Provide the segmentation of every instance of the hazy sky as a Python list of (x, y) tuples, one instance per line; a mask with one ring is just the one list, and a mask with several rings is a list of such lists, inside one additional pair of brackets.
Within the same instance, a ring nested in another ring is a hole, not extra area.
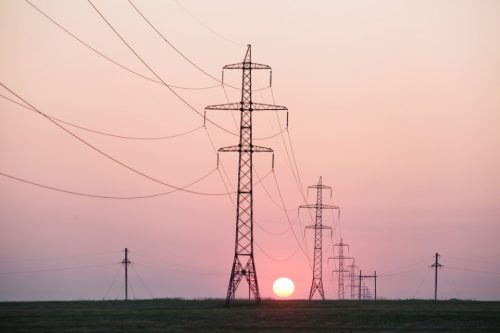
[[(325, 192), (325, 202), (341, 206), (341, 219), (327, 211), (323, 223), (334, 227), (333, 242), (327, 232), (324, 238), (324, 282), (327, 299), (337, 298), (332, 246), (342, 236), (363, 272), (377, 271), (379, 298), (433, 297), (433, 255), (441, 253), (440, 298), (500, 299), (500, 92), (500, 1), (253, 1), (249, 8), (247, 1), (133, 0), (136, 5), (168, 40), (202, 69), (219, 79), (223, 65), (242, 61), (248, 43), (252, 44), (253, 61), (273, 66), (272, 84), (276, 103), (289, 107), (289, 132), (254, 143), (275, 149), (275, 174), (293, 229), (289, 229), (272, 172), (254, 190), (256, 268), (262, 297), (273, 297), (272, 282), (283, 275), (296, 281), (296, 298), (307, 298), (312, 275), (308, 256), (312, 259), (313, 233), (303, 227), (312, 223), (306, 210), (297, 215), (297, 206), (304, 203), (298, 187), (316, 184), (320, 175), (334, 189), (332, 198)], [(230, 196), (177, 192), (152, 198), (125, 200), (83, 197), (36, 187), (0, 175), (0, 300), (95, 299), (123, 297), (123, 248), (130, 248), (132, 297), (225, 297), (234, 253), (235, 209)], [(206, 193), (225, 193), (222, 176), (233, 192), (237, 179), (237, 155), (226, 154), (219, 156), (227, 175), (215, 171), (217, 157), (214, 148), (238, 144), (238, 138), (208, 123), (204, 130), (202, 118), (162, 85), (129, 72), (87, 48), (22, 0), (0, 0), (0, 82), (47, 115), (101, 132), (134, 137), (164, 137), (192, 131), (186, 135), (160, 140), (135, 140), (101, 135), (59, 123), (71, 132), (113, 158), (163, 182), (182, 187), (211, 172), (207, 178), (188, 189)], [(42, 116), (0, 97), (0, 173), (69, 191), (105, 196), (144, 196), (173, 190), (138, 174), (101, 155)], [(94, 4), (141, 57), (167, 84), (185, 87), (209, 87), (219, 84), (182, 58), (150, 28), (126, 0), (93, 0)], [(106, 57), (148, 78), (158, 80), (117, 37), (87, 1), (30, 0), (55, 21)], [(226, 103), (225, 91), (220, 86), (201, 90), (173, 89), (200, 113), (206, 105)], [(286, 115), (262, 112), (254, 115), (254, 137), (270, 137), (286, 124)], [(208, 118), (230, 131), (238, 132), (230, 112), (208, 111)], [(255, 155), (256, 180), (271, 171), (271, 156)], [(273, 103), (271, 89), (254, 91), (254, 101)], [(254, 75), (254, 88), (268, 87), (268, 74), (260, 71)], [(225, 83), (240, 86), (241, 72), (225, 72)], [(226, 86), (229, 101), (239, 101), (241, 92)], [(13, 94), (0, 86), (0, 94), (21, 103)], [(293, 151), (300, 177), (294, 176)], [(239, 297), (246, 295), (246, 284), (240, 285)]]

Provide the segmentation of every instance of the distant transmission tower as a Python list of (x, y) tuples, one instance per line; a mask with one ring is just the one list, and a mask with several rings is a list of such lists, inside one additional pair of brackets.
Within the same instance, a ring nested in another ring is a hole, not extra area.
[(313, 269), (313, 275), (309, 298), (311, 300), (316, 292), (318, 291), (322, 300), (325, 300), (322, 278), (322, 233), (323, 229), (331, 229), (331, 227), (322, 225), (322, 209), (340, 209), (336, 206), (322, 204), (322, 191), (325, 189), (329, 189), (331, 193), (331, 187), (329, 186), (322, 185), (322, 177), (320, 177), (317, 185), (310, 186), (307, 188), (312, 188), (317, 190), (317, 197), (316, 204), (301, 205), (299, 208), (307, 208), (309, 209), (314, 208), (316, 211), (316, 215), (315, 224), (306, 227), (306, 228), (315, 230), (314, 252)]
[(128, 265), (132, 263), (131, 262), (128, 258), (128, 248), (125, 248), (124, 252), (125, 254), (124, 260), (120, 263), (124, 264), (125, 270), (125, 300), (128, 300)]
[(338, 269), (337, 269), (332, 272), (338, 272), (338, 298), (339, 300), (343, 300), (345, 295), (344, 294), (344, 275), (345, 273), (349, 273), (350, 271), (346, 269), (344, 269), (344, 260), (347, 259), (352, 259), (354, 258), (348, 256), (344, 256), (343, 248), (345, 247), (349, 248), (349, 244), (343, 243), (343, 241), (341, 237), (340, 243), (334, 244), (334, 250), (336, 246), (337, 247), (338, 247), (339, 254), (340, 255), (331, 257), (328, 259), (337, 259), (338, 261)]
[(253, 159), (252, 154), (258, 152), (274, 152), (269, 148), (252, 145), (252, 112), (257, 111), (271, 110), (276, 111), (286, 111), (287, 107), (252, 102), (252, 70), (271, 70), (270, 66), (251, 62), (251, 45), (248, 45), (243, 62), (224, 66), (223, 69), (235, 69), (242, 70), (241, 102), (208, 106), (205, 110), (232, 110), (241, 112), (239, 144), (219, 149), (219, 152), (238, 152), (239, 156), (236, 219), (236, 230), (235, 251), (226, 298), (227, 306), (235, 297), (236, 291), (243, 277), (247, 280), (251, 294), (256, 302), (260, 302), (260, 296), (254, 259), (253, 248)]
[(357, 279), (356, 278), (356, 269), (359, 268), (356, 264), (355, 266), (355, 259), (353, 258), (351, 265), (347, 266), (349, 268), (350, 272), (350, 286), (349, 284), (350, 289), (351, 299), (355, 299), (356, 297), (357, 284), (356, 283)]
[(439, 258), (440, 256), (437, 252), (435, 255), (435, 263), (430, 266), (431, 268), (432, 266), (435, 270), (435, 276), (434, 295), (434, 299), (437, 300), (437, 296), (438, 280), (438, 269), (444, 266), (439, 263)]

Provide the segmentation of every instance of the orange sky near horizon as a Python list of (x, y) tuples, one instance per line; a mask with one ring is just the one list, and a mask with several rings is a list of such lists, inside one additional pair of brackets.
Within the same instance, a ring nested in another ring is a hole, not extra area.
[[(343, 237), (363, 272), (380, 274), (377, 296), (391, 298), (433, 297), (433, 253), (441, 253), (440, 298), (500, 300), (500, 199), (500, 1), (387, 1), (253, 1), (250, 10), (244, 1), (132, 1), (179, 50), (200, 67), (219, 79), (223, 65), (242, 61), (248, 43), (252, 44), (253, 61), (273, 67), (272, 92), (265, 72), (254, 73), (254, 101), (283, 105), (289, 108), (289, 132), (255, 143), (275, 150), (275, 175), (293, 226), (290, 230), (271, 169), (271, 156), (255, 155), (256, 179), (266, 176), (254, 189), (256, 267), (262, 297), (275, 297), (271, 287), (277, 277), (290, 277), (295, 283), (295, 298), (307, 298), (311, 282), (312, 232), (303, 228), (312, 223), (306, 211), (297, 212), (297, 206), (304, 203), (299, 190), (318, 181), (333, 187), (333, 197), (325, 193), (325, 202), (341, 206), (341, 217), (326, 211), (324, 223), (334, 228), (332, 240), (326, 232), (323, 273), (327, 299), (336, 299), (337, 291), (331, 244)], [(82, 197), (35, 187), (0, 175), (0, 301), (121, 298), (123, 293), (121, 262), (124, 248), (130, 248), (132, 296), (141, 297), (225, 298), (234, 251), (235, 209), (228, 196), (206, 196), (179, 192), (147, 199), (119, 200)], [(214, 170), (218, 160), (210, 139), (216, 148), (237, 144), (238, 138), (208, 123), (204, 130), (203, 119), (162, 85), (129, 72), (101, 57), (58, 28), (26, 1), (0, 0), (0, 82), (47, 115), (99, 131), (134, 137), (162, 137), (194, 130), (186, 135), (160, 140), (135, 140), (105, 136), (62, 125), (112, 157), (166, 183), (181, 187)], [(0, 97), (0, 172), (56, 188), (106, 196), (142, 196), (171, 190), (108, 160), (40, 115)], [(95, 5), (167, 84), (188, 87), (212, 87), (218, 83), (197, 70), (161, 39), (125, 0), (92, 0)], [(154, 76), (127, 48), (85, 0), (29, 0), (57, 22), (104, 55), (153, 80)], [(227, 102), (221, 86), (202, 90), (173, 89), (201, 113), (205, 106)], [(254, 114), (254, 137), (273, 136), (286, 122), (286, 114), (263, 113)], [(213, 194), (226, 192), (217, 171), (189, 189)], [(227, 173), (229, 187), (234, 190), (237, 179), (237, 155), (221, 153), (220, 160)], [(238, 132), (234, 117), (226, 111), (208, 111), (207, 117), (231, 132)], [(225, 82), (240, 87), (241, 72), (226, 71)], [(239, 89), (225, 88), (230, 101), (240, 101)], [(0, 94), (23, 103), (2, 86)], [(293, 150), (301, 179), (294, 176)], [(245, 297), (247, 284), (241, 285), (238, 296)], [(309, 259), (296, 245), (300, 239)]]

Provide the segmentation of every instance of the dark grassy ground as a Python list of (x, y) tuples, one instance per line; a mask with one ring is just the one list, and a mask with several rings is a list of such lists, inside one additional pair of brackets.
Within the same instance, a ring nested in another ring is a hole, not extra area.
[(317, 301), (275, 301), (267, 300), (258, 306), (239, 303), (227, 308), (222, 300), (169, 300), (103, 301), (42, 302), (8, 302), (0, 303), (0, 332), (468, 332), (500, 332), (500, 302), (448, 301)]

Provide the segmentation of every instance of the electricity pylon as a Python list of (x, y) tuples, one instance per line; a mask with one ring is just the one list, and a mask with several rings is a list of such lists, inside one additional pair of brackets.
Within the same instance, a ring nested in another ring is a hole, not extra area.
[(347, 266), (350, 270), (350, 285), (349, 285), (351, 292), (351, 299), (355, 299), (356, 295), (357, 286), (356, 281), (356, 269), (359, 268), (356, 264), (355, 266), (355, 259), (353, 258), (351, 265)]
[(253, 159), (252, 154), (258, 152), (269, 152), (273, 153), (273, 149), (252, 145), (252, 112), (257, 111), (271, 110), (276, 111), (286, 111), (287, 107), (252, 102), (252, 70), (271, 70), (270, 66), (251, 62), (251, 45), (248, 45), (243, 62), (224, 66), (223, 69), (233, 69), (242, 70), (241, 102), (207, 106), (205, 110), (241, 111), (239, 144), (218, 149), (219, 152), (238, 152), (239, 156), (236, 219), (236, 228), (235, 251), (226, 298), (226, 306), (234, 299), (236, 291), (243, 277), (247, 280), (251, 294), (256, 302), (260, 302), (260, 297), (253, 251)]
[(444, 266), (439, 263), (439, 258), (440, 256), (437, 252), (435, 255), (435, 263), (430, 266), (431, 268), (432, 266), (435, 270), (435, 276), (434, 295), (434, 299), (437, 300), (437, 296), (438, 278), (438, 269)]
[(328, 259), (337, 259), (338, 261), (338, 269), (337, 269), (332, 272), (338, 272), (338, 298), (339, 300), (343, 300), (345, 295), (344, 294), (344, 275), (345, 273), (349, 273), (349, 270), (345, 269), (344, 268), (344, 260), (347, 259), (352, 259), (354, 258), (348, 256), (344, 256), (343, 249), (345, 247), (349, 248), (349, 244), (343, 243), (343, 241), (341, 237), (340, 243), (334, 244), (334, 250), (336, 246), (337, 247), (338, 247), (339, 254), (340, 255), (331, 257)]
[(128, 258), (128, 248), (125, 248), (124, 252), (125, 254), (124, 260), (120, 263), (124, 264), (125, 272), (125, 300), (128, 300), (128, 265), (132, 263), (131, 262)]
[(322, 185), (322, 177), (320, 177), (317, 185), (308, 186), (308, 189), (312, 188), (317, 190), (317, 199), (315, 204), (300, 205), (299, 208), (307, 208), (309, 209), (314, 208), (316, 211), (316, 215), (315, 224), (305, 227), (308, 229), (314, 229), (315, 233), (314, 250), (313, 271), (313, 275), (309, 298), (310, 301), (313, 297), (316, 291), (318, 291), (322, 300), (325, 300), (322, 278), (322, 233), (323, 229), (332, 229), (331, 227), (322, 225), (322, 213), (323, 209), (339, 209), (339, 207), (330, 205), (324, 205), (322, 202), (322, 191), (325, 189), (329, 189), (331, 195), (331, 187), (329, 186)]

